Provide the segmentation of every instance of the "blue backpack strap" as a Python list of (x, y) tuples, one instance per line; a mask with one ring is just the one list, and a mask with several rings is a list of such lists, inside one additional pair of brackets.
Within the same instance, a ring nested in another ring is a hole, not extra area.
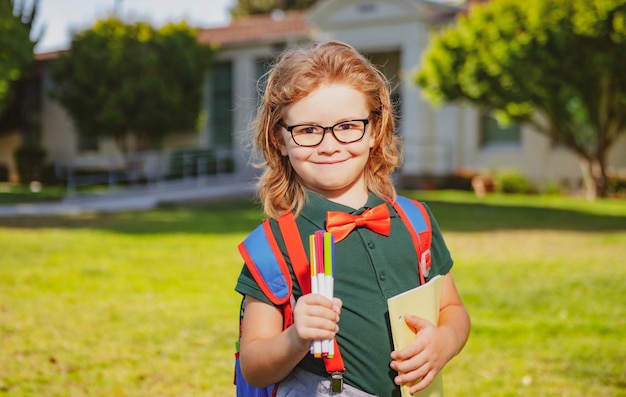
[(424, 284), (429, 273), (432, 263), (430, 247), (432, 242), (432, 228), (429, 215), (425, 207), (417, 201), (403, 196), (397, 196), (393, 206), (405, 224), (413, 240), (418, 260), (419, 268), (420, 284)]
[(289, 302), (292, 290), (292, 281), (287, 264), (272, 232), (269, 220), (265, 220), (262, 224), (252, 231), (238, 247), (247, 267), (263, 292), (271, 302), (277, 305), (282, 305)]

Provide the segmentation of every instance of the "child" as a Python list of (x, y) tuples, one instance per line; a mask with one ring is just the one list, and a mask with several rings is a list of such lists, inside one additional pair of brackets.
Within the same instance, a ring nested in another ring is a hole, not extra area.
[[(345, 43), (329, 41), (286, 52), (269, 73), (263, 100), (258, 115), (255, 142), (265, 160), (265, 169), (259, 183), (259, 194), (273, 229), (277, 231), (276, 218), (285, 211), (293, 211), (300, 234), (305, 239), (316, 230), (325, 229), (327, 211), (358, 214), (382, 204), (390, 213), (390, 229), (387, 236), (363, 227), (357, 227), (335, 245), (334, 289), (336, 298), (330, 300), (318, 294), (302, 294), (292, 273), (296, 303), (293, 314), (294, 324), (284, 330), (281, 312), (267, 300), (245, 265), (238, 280), (236, 290), (245, 296), (245, 312), (242, 322), (240, 362), (243, 375), (249, 383), (261, 387), (280, 382), (277, 395), (306, 396), (329, 395), (329, 378), (322, 361), (310, 354), (310, 341), (336, 337), (345, 364), (344, 387), (341, 396), (400, 396), (399, 385), (419, 380), (412, 388), (412, 393), (425, 388), (450, 359), (460, 352), (468, 337), (470, 326), (469, 317), (456, 289), (450, 270), (453, 263), (434, 218), (429, 214), (432, 225), (432, 266), (428, 276), (445, 275), (441, 298), (439, 325), (413, 316), (406, 316), (405, 322), (418, 331), (414, 343), (401, 351), (393, 351), (386, 299), (419, 285), (416, 256), (410, 234), (390, 204), (397, 196), (390, 176), (400, 162), (399, 143), (394, 133), (394, 118), (388, 83), (384, 76), (353, 48)], [(285, 243), (277, 237), (283, 253)], [(308, 239), (302, 243), (308, 251)]]

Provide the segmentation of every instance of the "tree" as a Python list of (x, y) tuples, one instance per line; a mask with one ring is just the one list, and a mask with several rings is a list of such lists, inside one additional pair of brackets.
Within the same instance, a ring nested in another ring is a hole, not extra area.
[(626, 0), (495, 0), (487, 4), (474, 6), (467, 15), (460, 16), (455, 24), (435, 35), (426, 51), (415, 81), (434, 105), (446, 101), (466, 101), (485, 109), (494, 110), (500, 122), (530, 123), (535, 130), (575, 153), (581, 162), (587, 192), (590, 197), (605, 196), (607, 192), (606, 160), (609, 149), (626, 130), (626, 8)]
[(204, 78), (210, 65), (212, 52), (210, 48), (197, 42), (197, 32), (182, 22), (178, 24), (169, 24), (157, 30), (147, 23), (141, 22), (127, 24), (116, 18), (109, 18), (98, 22), (91, 28), (74, 36), (69, 53), (59, 59), (52, 65), (52, 77), (55, 84), (51, 95), (64, 106), (75, 122), (79, 134), (93, 138), (107, 136), (115, 138), (122, 150), (127, 152), (127, 137), (132, 133), (137, 138), (139, 150), (157, 146), (165, 133), (195, 129), (199, 118)]
[(38, 0), (34, 2), (29, 11), (26, 10), (26, 0), (18, 4), (14, 1), (1, 0), (0, 5), (0, 116), (4, 113), (6, 109), (16, 102), (14, 98), (16, 91), (16, 85), (27, 69), (33, 61), (33, 51), (35, 43), (30, 38), (30, 32), (37, 10)]
[(230, 11), (231, 15), (234, 19), (252, 15), (268, 14), (275, 10), (280, 10), (284, 11), (293, 10), (301, 10), (308, 9), (318, 1), (316, 0), (238, 0), (237, 2)]

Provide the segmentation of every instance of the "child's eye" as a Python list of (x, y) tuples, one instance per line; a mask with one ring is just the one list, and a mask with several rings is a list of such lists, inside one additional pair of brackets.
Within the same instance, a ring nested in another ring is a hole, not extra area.
[(357, 125), (351, 122), (345, 122), (347, 123), (342, 123), (336, 126), (335, 129), (338, 130), (346, 130), (357, 129)]
[(313, 125), (309, 125), (311, 126), (300, 126), (295, 132), (299, 134), (317, 134), (321, 133), (321, 128)]

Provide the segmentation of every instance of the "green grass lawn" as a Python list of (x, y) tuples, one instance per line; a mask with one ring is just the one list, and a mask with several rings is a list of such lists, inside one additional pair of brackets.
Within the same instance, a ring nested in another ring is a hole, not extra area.
[[(237, 333), (240, 297), (232, 290), (242, 262), (235, 247), (262, 217), (256, 206), (243, 202), (232, 202), (202, 207), (169, 207), (146, 212), (38, 218), (0, 218), (0, 396), (233, 396), (233, 346)], [(404, 192), (426, 201), (437, 217), (456, 262), (453, 273), (472, 318), (472, 334), (464, 351), (445, 368), (444, 377), (447, 396), (626, 396), (626, 201), (606, 200), (596, 202), (554, 197), (490, 196), (482, 199), (460, 192)]]
[(0, 182), (0, 205), (24, 203), (31, 203), (53, 201), (58, 201), (62, 199), (66, 193), (66, 189), (58, 186), (42, 186), (33, 185), (32, 191), (29, 185), (13, 184), (4, 182)]

